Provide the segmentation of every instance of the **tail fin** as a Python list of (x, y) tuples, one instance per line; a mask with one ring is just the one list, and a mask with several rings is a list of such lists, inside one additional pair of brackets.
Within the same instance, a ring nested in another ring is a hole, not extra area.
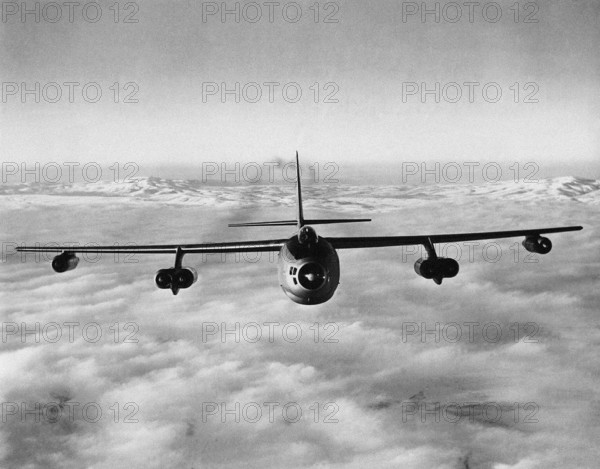
[(298, 151), (296, 151), (296, 162), (297, 184), (297, 227), (299, 230), (303, 227), (305, 223), (303, 215), (302, 196), (301, 186), (300, 169)]
[(297, 226), (299, 231), (304, 225), (329, 224), (332, 224), (358, 222), (367, 222), (372, 220), (370, 219), (315, 219), (305, 220), (303, 214), (302, 197), (299, 160), (298, 151), (296, 151), (296, 162), (297, 184), (297, 220), (269, 221), (228, 224), (229, 227), (267, 226)]

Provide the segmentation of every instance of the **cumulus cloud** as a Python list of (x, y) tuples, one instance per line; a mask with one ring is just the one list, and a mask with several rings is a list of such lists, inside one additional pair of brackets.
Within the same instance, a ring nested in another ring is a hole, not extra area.
[[(573, 180), (551, 180), (526, 192), (497, 188), (429, 187), (410, 193), (392, 187), (370, 188), (335, 186), (326, 194), (321, 187), (306, 188), (307, 212), (315, 216), (333, 216), (341, 211), (362, 215), (373, 209), (374, 224), (322, 227), (321, 235), (409, 234), (583, 224), (585, 231), (552, 236), (554, 247), (550, 255), (525, 258), (528, 253), (513, 240), (498, 241), (499, 259), (477, 246), (470, 261), (466, 246), (461, 247), (461, 273), (438, 286), (415, 275), (412, 264), (420, 254), (396, 248), (341, 252), (342, 282), (331, 302), (306, 308), (288, 301), (277, 284), (276, 264), (266, 256), (259, 260), (190, 256), (185, 261), (199, 270), (199, 283), (175, 297), (154, 287), (153, 272), (174, 262), (169, 256), (137, 256), (134, 262), (105, 257), (96, 262), (83, 261), (75, 271), (54, 275), (48, 261), (7, 253), (0, 275), (3, 286), (0, 297), (3, 331), (3, 365), (0, 376), (4, 420), (1, 430), (3, 467), (57, 468), (174, 467), (410, 467), (467, 468), (592, 467), (599, 456), (594, 435), (600, 413), (599, 378), (598, 275), (600, 261), (596, 219), (597, 187), (588, 181), (577, 189)], [(291, 234), (284, 229), (222, 230), (227, 221), (275, 219), (292, 211), (291, 187), (217, 188), (195, 194), (183, 183), (170, 191), (122, 191), (117, 197), (99, 193), (87, 198), (4, 190), (2, 236), (5, 242), (189, 242), (281, 237)], [(49, 416), (59, 408), (62, 416), (56, 423)]]

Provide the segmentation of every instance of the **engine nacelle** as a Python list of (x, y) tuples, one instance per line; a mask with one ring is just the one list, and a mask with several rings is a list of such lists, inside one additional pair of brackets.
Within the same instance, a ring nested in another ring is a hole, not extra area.
[(62, 273), (76, 268), (80, 259), (73, 254), (66, 252), (64, 252), (59, 255), (53, 258), (52, 265), (53, 270), (58, 273)]
[(155, 282), (158, 288), (163, 289), (179, 288), (183, 289), (188, 288), (196, 282), (198, 277), (196, 270), (189, 267), (179, 269), (171, 268), (159, 270), (156, 275)]
[(186, 267), (181, 269), (177, 269), (173, 277), (173, 280), (176, 286), (183, 289), (188, 288), (194, 284), (197, 280), (198, 276), (196, 270), (190, 267)]
[(167, 289), (171, 288), (173, 282), (172, 278), (172, 274), (174, 269), (160, 269), (156, 274), (155, 278), (155, 282), (158, 288), (163, 289)]
[(521, 243), (527, 251), (536, 253), (541, 254), (547, 254), (552, 248), (552, 244), (549, 238), (539, 236), (537, 237), (528, 237)]
[(451, 278), (456, 276), (459, 271), (459, 265), (456, 260), (449, 258), (444, 258), (426, 259), (420, 258), (415, 262), (414, 267), (416, 273), (421, 276), (427, 279), (446, 278)]

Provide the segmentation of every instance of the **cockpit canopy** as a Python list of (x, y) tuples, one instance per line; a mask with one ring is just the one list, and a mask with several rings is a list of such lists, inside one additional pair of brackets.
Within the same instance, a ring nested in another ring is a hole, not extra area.
[(311, 226), (305, 226), (301, 228), (298, 234), (298, 239), (299, 243), (304, 245), (317, 243), (318, 237), (316, 232)]

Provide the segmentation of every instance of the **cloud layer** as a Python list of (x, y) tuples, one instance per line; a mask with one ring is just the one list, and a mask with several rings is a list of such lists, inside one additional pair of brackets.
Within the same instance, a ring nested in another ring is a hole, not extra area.
[[(396, 248), (340, 252), (342, 275), (340, 289), (328, 304), (306, 308), (290, 302), (278, 288), (275, 263), (266, 256), (259, 260), (186, 257), (186, 263), (199, 269), (199, 283), (175, 297), (154, 287), (153, 273), (174, 261), (169, 257), (139, 256), (131, 262), (106, 256), (97, 262), (82, 262), (75, 271), (54, 275), (48, 262), (5, 252), (0, 299), (3, 328), (3, 365), (0, 377), (4, 421), (1, 428), (3, 467), (53, 468), (178, 467), (374, 467), (498, 468), (593, 467), (599, 456), (596, 441), (600, 408), (598, 347), (600, 343), (598, 276), (600, 261), (594, 191), (564, 194), (556, 180), (524, 192), (488, 186), (467, 191), (461, 186), (422, 190), (419, 194), (398, 190), (334, 186), (307, 190), (307, 212), (312, 216), (334, 216), (343, 207), (359, 216), (373, 208), (374, 223), (320, 228), (321, 235), (408, 234), (582, 224), (584, 232), (553, 235), (554, 250), (547, 256), (531, 256), (512, 239), (475, 247), (455, 246), (454, 257), (461, 256), (461, 273), (438, 286), (415, 275), (412, 264), (420, 254)], [(291, 188), (258, 187), (221, 189), (210, 204), (186, 204), (156, 197), (76, 197), (42, 194), (3, 194), (2, 237), (6, 243), (65, 242), (188, 242), (280, 237), (290, 234), (285, 229), (223, 230), (228, 221), (275, 219), (291, 210)]]

